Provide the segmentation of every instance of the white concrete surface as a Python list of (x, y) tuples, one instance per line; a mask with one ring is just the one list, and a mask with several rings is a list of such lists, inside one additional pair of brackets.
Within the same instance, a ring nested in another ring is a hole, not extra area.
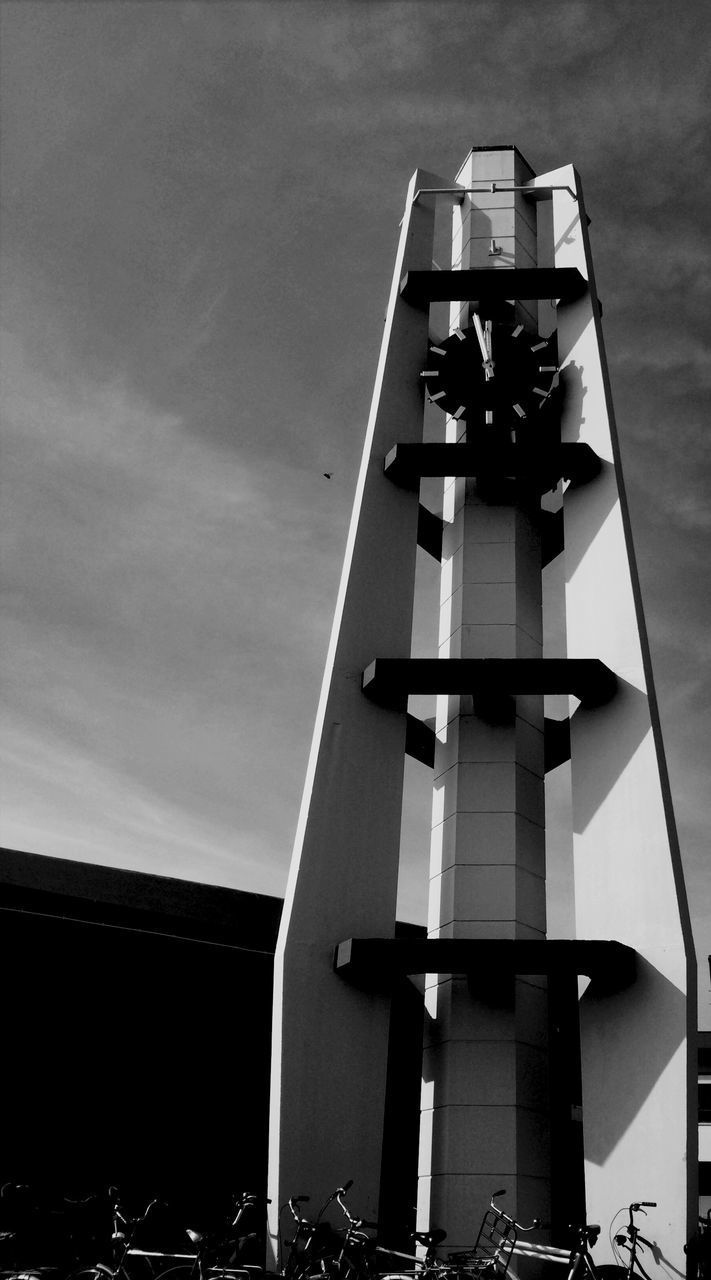
[[(539, 980), (516, 981), (504, 1001), (476, 999), (463, 979), (431, 974), (427, 987), (428, 1019), (424, 1054), (418, 1216), (421, 1226), (444, 1226), (450, 1248), (470, 1246), (493, 1189), (507, 1186), (507, 1207), (523, 1217), (549, 1216), (548, 1113), (545, 988)], [(429, 929), (431, 937), (545, 937), (545, 898), (542, 698), (519, 698), (511, 724), (493, 726), (472, 713), (471, 698), (439, 698), (433, 804)], [(522, 506), (483, 504), (474, 483), (460, 479), (444, 483), (445, 535), (441, 578), (440, 657), (540, 657), (542, 640), (540, 543), (534, 520)], [(536, 208), (514, 192), (474, 193), (454, 212), (453, 267), (497, 269), (536, 265)], [(456, 179), (467, 187), (494, 181), (518, 186), (531, 174), (515, 151), (473, 152)], [(452, 304), (450, 326), (469, 323), (467, 308)], [(449, 420), (447, 439), (460, 438), (462, 424)], [(530, 326), (531, 312), (522, 310), (521, 318)], [(471, 423), (466, 438), (475, 439), (476, 426)], [(490, 255), (492, 239), (503, 253)]]
[(659, 1202), (646, 1224), (662, 1255), (653, 1275), (677, 1275), (686, 1271), (682, 1245), (696, 1224), (695, 1170), (696, 1156), (695, 961), (633, 550), (580, 181), (571, 166), (538, 176), (535, 185), (568, 185), (578, 192), (577, 201), (564, 191), (553, 192), (553, 233), (556, 266), (577, 266), (590, 283), (588, 295), (558, 309), (559, 353), (568, 394), (563, 424), (563, 439), (587, 441), (603, 461), (602, 475), (592, 483), (564, 494), (567, 656), (600, 658), (619, 675), (620, 690), (609, 706), (593, 712), (576, 711), (571, 724), (573, 830), (576, 928), (580, 938), (614, 938), (637, 949), (641, 972), (634, 986), (617, 996), (597, 999), (589, 990), (581, 1000), (586, 1187), (589, 1218), (605, 1225), (596, 1255), (598, 1261), (612, 1260), (605, 1227), (621, 1205), (640, 1198)]
[[(607, 707), (583, 712), (572, 703), (571, 824), (577, 937), (617, 939), (635, 948), (641, 958), (637, 983), (615, 996), (580, 998), (588, 1217), (604, 1225), (595, 1260), (611, 1260), (605, 1230), (620, 1206), (634, 1199), (657, 1200), (648, 1231), (660, 1249), (651, 1277), (682, 1275), (684, 1233), (694, 1230), (696, 1142), (695, 965), (632, 545), (580, 184), (571, 166), (533, 179), (534, 187), (572, 186), (580, 199), (560, 190), (539, 205), (501, 190), (455, 207), (454, 262), (464, 267), (530, 265), (537, 248), (540, 265), (577, 266), (591, 283), (586, 297), (558, 309), (559, 348), (567, 394), (562, 437), (588, 442), (604, 462), (599, 479), (565, 493), (564, 607), (554, 634), (569, 656), (601, 658), (619, 675), (619, 692)], [(308, 1192), (318, 1204), (340, 1181), (356, 1180), (359, 1213), (375, 1218), (378, 1198), (389, 1013), (388, 996), (353, 989), (332, 973), (332, 948), (348, 936), (390, 936), (394, 933), (405, 719), (375, 706), (361, 695), (360, 674), (372, 657), (409, 657), (418, 496), (395, 489), (382, 475), (382, 459), (393, 443), (421, 440), (422, 410), (418, 376), (427, 342), (427, 314), (401, 303), (397, 286), (405, 270), (431, 267), (433, 203), (427, 196), (412, 207), (408, 196), (344, 567), (314, 735), (276, 959), (269, 1189), (273, 1244), (278, 1208), (290, 1193)], [(418, 1214), (421, 1226), (444, 1225), (452, 1248), (470, 1243), (493, 1188), (508, 1186), (508, 1209), (524, 1219), (548, 1214), (546, 987), (541, 979), (517, 980), (508, 1002), (476, 998), (460, 976), (428, 976)], [(430, 926), (432, 936), (542, 938), (546, 929), (542, 698), (518, 698), (510, 726), (491, 726), (472, 714), (471, 698), (439, 698), (432, 828)], [(445, 537), (441, 584), (441, 657), (542, 656), (540, 548), (534, 522), (522, 508), (484, 505), (470, 482), (449, 479), (444, 486)], [(514, 151), (473, 152), (457, 179), (462, 185), (527, 179)], [(555, 325), (555, 308), (522, 308), (525, 322), (547, 335)], [(452, 186), (449, 181), (418, 171), (409, 189)], [(460, 438), (463, 425), (449, 422), (447, 439)], [(450, 319), (467, 322), (467, 309), (456, 305)], [(492, 239), (503, 253), (489, 257)]]
[[(389, 997), (355, 989), (332, 972), (334, 945), (351, 936), (390, 936), (394, 934), (406, 719), (371, 703), (361, 692), (361, 673), (374, 656), (409, 657), (416, 549), (418, 495), (397, 489), (383, 476), (383, 459), (394, 442), (418, 442), (422, 435), (422, 392), (418, 376), (428, 338), (428, 316), (401, 301), (398, 284), (407, 269), (431, 269), (435, 197), (411, 199), (418, 188), (451, 185), (434, 175), (417, 170), (410, 185), (396, 262), (379, 364), (293, 854), (275, 964), (269, 1175), (271, 1245), (276, 1250), (278, 1208), (291, 1194), (309, 1194), (317, 1207), (338, 1184), (354, 1179), (359, 1213), (370, 1219), (377, 1215), (390, 1006)], [(343, 331), (344, 359), (350, 339), (345, 298)]]

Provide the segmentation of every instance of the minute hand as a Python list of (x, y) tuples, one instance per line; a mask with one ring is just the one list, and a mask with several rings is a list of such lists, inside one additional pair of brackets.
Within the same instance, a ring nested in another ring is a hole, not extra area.
[(493, 362), (479, 314), (474, 313), (473, 320), (479, 344), (483, 359), (483, 365), (486, 379), (488, 380), (494, 376), (494, 367)]

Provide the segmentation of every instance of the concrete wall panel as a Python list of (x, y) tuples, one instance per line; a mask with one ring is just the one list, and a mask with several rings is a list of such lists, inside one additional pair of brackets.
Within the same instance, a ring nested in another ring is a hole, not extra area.
[(276, 956), (270, 1134), (271, 1239), (276, 1248), (278, 1206), (295, 1192), (308, 1192), (318, 1202), (349, 1177), (358, 1181), (360, 1212), (373, 1219), (378, 1211), (390, 1006), (388, 995), (355, 990), (332, 972), (334, 945), (350, 936), (394, 936), (406, 719), (371, 703), (361, 692), (361, 673), (374, 656), (409, 657), (416, 554), (417, 495), (396, 488), (383, 476), (383, 459), (394, 442), (418, 442), (422, 437), (422, 389), (419, 375), (428, 342), (428, 315), (404, 303), (398, 289), (405, 270), (432, 268), (435, 197), (412, 198), (419, 188), (447, 185), (443, 180), (418, 170), (410, 184), (393, 279), (382, 347), (294, 848)]
[[(577, 266), (589, 282), (588, 294), (558, 310), (558, 340), (565, 397), (564, 437), (589, 443), (604, 463), (598, 478), (580, 489), (569, 489), (564, 496), (567, 648), (569, 657), (596, 656), (619, 675), (619, 692), (607, 706), (594, 712), (578, 708), (570, 721), (576, 928), (582, 938), (615, 938), (635, 948), (641, 958), (637, 984), (617, 996), (601, 998), (590, 987), (580, 1004), (588, 1214), (597, 1221), (608, 1222), (620, 1205), (639, 1198), (659, 1201), (648, 1222), (664, 1258), (662, 1273), (683, 1273), (687, 1264), (681, 1247), (695, 1226), (695, 1100), (690, 1088), (694, 1061), (695, 963), (625, 495), (581, 187), (574, 169), (566, 168), (537, 178), (535, 183), (568, 185), (577, 191), (577, 201), (564, 191), (553, 192), (553, 232), (556, 266)], [(601, 1238), (598, 1260), (610, 1259), (609, 1245)]]

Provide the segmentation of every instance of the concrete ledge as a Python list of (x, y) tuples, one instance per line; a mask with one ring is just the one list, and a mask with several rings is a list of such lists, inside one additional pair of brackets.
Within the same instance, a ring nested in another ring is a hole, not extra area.
[(577, 442), (565, 442), (549, 448), (525, 448), (504, 442), (494, 450), (475, 444), (395, 444), (384, 459), (384, 474), (402, 489), (417, 490), (421, 477), (468, 476), (485, 476), (490, 479), (515, 478), (534, 482), (541, 493), (554, 488), (560, 479), (565, 479), (576, 485), (587, 483), (599, 474), (601, 466), (600, 460), (588, 444)]
[(362, 676), (362, 691), (375, 701), (394, 710), (406, 711), (409, 694), (472, 694), (489, 699), (504, 695), (570, 693), (577, 697), (587, 707), (600, 706), (611, 699), (617, 687), (616, 675), (599, 659), (378, 659), (369, 664)]
[(541, 548), (542, 568), (553, 561), (564, 549), (564, 522), (562, 506), (558, 511), (552, 512), (542, 510), (540, 514)]
[(434, 767), (436, 743), (436, 734), (432, 725), (408, 713), (406, 719), (406, 727), (405, 750), (406, 754), (429, 767)]
[[(408, 713), (406, 721), (406, 731), (405, 750), (408, 755), (429, 767), (434, 767), (437, 736), (432, 724), (422, 720)], [(544, 721), (544, 769), (548, 773), (570, 759), (570, 723), (568, 719), (558, 720), (546, 717)]]
[(431, 302), (454, 300), (474, 300), (490, 302), (502, 302), (513, 299), (557, 299), (567, 302), (582, 296), (588, 288), (587, 282), (577, 267), (556, 268), (528, 268), (453, 270), (418, 270), (406, 272), (401, 281), (400, 292), (403, 299), (414, 306), (425, 307)]
[(518, 975), (584, 975), (589, 977), (598, 994), (615, 992), (631, 984), (636, 973), (636, 953), (632, 948), (613, 940), (397, 939), (362, 939), (350, 938), (336, 945), (334, 956), (334, 972), (362, 986), (377, 985), (409, 975), (428, 973), (459, 974), (474, 978), (483, 976), (494, 985), (501, 979)]
[(544, 772), (550, 772), (571, 758), (570, 720), (567, 718), (560, 720), (547, 717), (544, 720)]
[(418, 508), (417, 542), (419, 546), (439, 562), (441, 562), (444, 525), (442, 517), (433, 513), (421, 503)]

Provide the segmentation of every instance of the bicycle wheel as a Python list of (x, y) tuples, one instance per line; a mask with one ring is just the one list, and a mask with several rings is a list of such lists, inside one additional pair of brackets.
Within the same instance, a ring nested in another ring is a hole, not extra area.
[[(104, 1264), (98, 1264), (88, 1267), (84, 1267), (71, 1273), (66, 1280), (110, 1280), (116, 1275), (110, 1266)], [(120, 1280), (121, 1272), (115, 1279)]]
[(99, 1263), (89, 1267), (84, 1267), (69, 1274), (65, 1280), (154, 1280), (155, 1273), (148, 1259), (137, 1257), (123, 1263), (117, 1272), (111, 1266), (105, 1263)]
[(198, 1274), (197, 1264), (193, 1265), (181, 1264), (169, 1268), (156, 1274), (155, 1280), (193, 1280)]
[(45, 1268), (41, 1267), (35, 1268), (27, 1267), (29, 1268), (3, 1268), (1, 1273), (3, 1280), (42, 1280), (42, 1276), (48, 1276), (53, 1273), (54, 1268)]

